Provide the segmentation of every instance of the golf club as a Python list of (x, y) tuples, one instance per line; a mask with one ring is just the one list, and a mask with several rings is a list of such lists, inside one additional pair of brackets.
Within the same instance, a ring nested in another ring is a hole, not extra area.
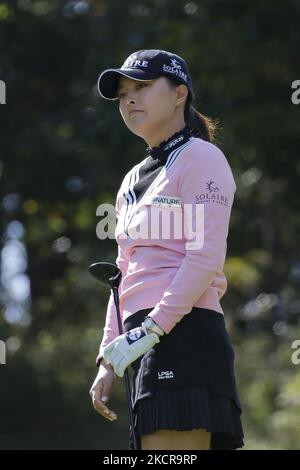
[[(107, 262), (98, 262), (90, 265), (89, 267), (89, 271), (93, 277), (99, 281), (102, 285), (111, 289), (113, 293), (115, 305), (116, 307), (119, 335), (123, 335), (123, 330), (119, 306), (119, 298), (118, 287), (121, 281), (122, 275), (121, 271), (115, 264)], [(137, 448), (137, 443), (134, 425), (132, 406), (131, 394), (128, 371), (125, 369), (124, 376), (127, 399), (131, 429), (132, 433), (133, 445), (133, 449), (136, 450)]]

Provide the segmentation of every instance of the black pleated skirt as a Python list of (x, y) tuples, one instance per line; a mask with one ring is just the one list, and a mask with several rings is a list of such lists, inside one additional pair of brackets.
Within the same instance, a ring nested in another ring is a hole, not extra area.
[[(135, 430), (139, 448), (141, 448), (140, 436), (153, 433), (161, 429), (184, 431), (201, 428), (211, 432), (210, 450), (243, 448), (244, 437), (241, 419), (241, 406), (237, 391), (234, 370), (234, 353), (228, 333), (223, 315), (212, 310), (194, 307), (168, 334), (161, 337), (160, 342), (143, 356), (131, 364), (133, 370), (132, 401)], [(152, 308), (139, 310), (124, 321), (125, 332), (140, 325), (145, 316), (151, 312)], [(133, 449), (132, 432), (130, 432), (129, 448)]]

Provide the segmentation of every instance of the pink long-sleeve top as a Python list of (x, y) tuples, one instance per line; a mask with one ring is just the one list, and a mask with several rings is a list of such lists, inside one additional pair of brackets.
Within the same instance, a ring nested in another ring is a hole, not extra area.
[[(231, 169), (225, 156), (217, 146), (194, 136), (185, 127), (157, 147), (146, 149), (148, 156), (129, 171), (124, 178), (116, 198), (117, 225), (115, 235), (118, 246), (118, 254), (116, 262), (122, 272), (122, 279), (119, 289), (121, 317), (123, 321), (129, 316), (142, 309), (153, 308), (149, 314), (167, 335), (184, 316), (188, 314), (194, 306), (213, 310), (224, 314), (220, 301), (227, 289), (227, 282), (223, 270), (226, 255), (229, 224), (236, 186)], [(103, 356), (103, 348), (119, 334), (118, 329), (115, 304), (111, 293), (108, 304), (103, 336), (98, 357)]]

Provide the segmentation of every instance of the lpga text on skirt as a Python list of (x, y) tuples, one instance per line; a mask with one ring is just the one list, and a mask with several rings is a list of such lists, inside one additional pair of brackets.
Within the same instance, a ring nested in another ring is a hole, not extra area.
[[(157, 345), (131, 364), (133, 371), (132, 398), (135, 429), (139, 448), (141, 449), (140, 436), (164, 429), (181, 431), (202, 428), (211, 433), (210, 449), (236, 449), (244, 446), (244, 435), (240, 417), (241, 407), (237, 391), (234, 370), (234, 353), (227, 330), (224, 317), (221, 313), (207, 309), (195, 307), (172, 329), (170, 333), (161, 337)], [(125, 332), (140, 325), (153, 308), (147, 308), (134, 313), (124, 321)], [(132, 449), (132, 432), (128, 448)]]

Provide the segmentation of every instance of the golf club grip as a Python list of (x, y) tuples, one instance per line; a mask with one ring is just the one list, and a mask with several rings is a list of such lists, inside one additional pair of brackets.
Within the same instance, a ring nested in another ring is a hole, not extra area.
[[(126, 369), (124, 373), (125, 386), (126, 390), (127, 399), (129, 414), (133, 443), (133, 449), (137, 451), (137, 444), (136, 435), (134, 427), (134, 421), (133, 417), (132, 404), (130, 384), (129, 379), (128, 370)], [(119, 305), (119, 298), (118, 287), (114, 286), (112, 289), (114, 297), (115, 306), (116, 306), (117, 319), (118, 323), (119, 333), (121, 335), (123, 334), (123, 330), (121, 317)]]
[(131, 404), (128, 406), (129, 414), (133, 443), (133, 449), (137, 451), (137, 446), (136, 435), (134, 427), (134, 421), (132, 408), (131, 395), (129, 379), (128, 370), (125, 370), (124, 375), (125, 384), (127, 397), (127, 402)]

